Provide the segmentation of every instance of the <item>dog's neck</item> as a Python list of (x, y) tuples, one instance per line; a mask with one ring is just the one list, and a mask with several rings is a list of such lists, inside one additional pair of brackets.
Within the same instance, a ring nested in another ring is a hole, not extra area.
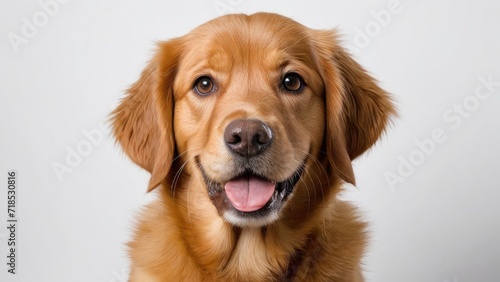
[[(259, 269), (262, 273), (262, 281), (266, 280), (265, 277), (275, 276), (281, 281), (288, 281), (297, 276), (299, 268), (311, 254), (310, 246), (312, 246), (314, 235), (302, 228), (294, 238), (284, 238), (280, 237), (280, 233), (290, 234), (290, 232), (279, 232), (284, 228), (293, 228), (276, 225), (272, 226), (257, 228), (231, 228), (233, 232), (227, 232), (229, 229), (221, 230), (222, 234), (231, 235), (222, 240), (227, 240), (226, 244), (221, 244), (221, 242), (214, 241), (212, 245), (206, 249), (204, 254), (200, 257), (207, 257), (207, 253), (218, 253), (217, 258), (212, 261), (218, 264), (201, 266), (209, 273), (225, 273), (225, 269), (239, 269), (240, 276), (234, 276), (234, 273), (228, 273), (223, 277), (230, 281), (242, 281), (244, 277), (255, 276), (255, 269)], [(192, 250), (201, 245), (193, 244)]]
[(296, 278), (298, 274), (299, 268), (303, 263), (305, 260), (310, 258), (307, 251), (313, 245), (313, 241), (315, 241), (315, 236), (311, 235), (310, 235), (307, 240), (305, 245), (301, 248), (296, 250), (289, 261), (288, 266), (286, 272), (281, 280), (286, 281), (292, 281)]
[[(290, 281), (289, 277), (296, 277), (300, 265), (309, 264), (304, 260), (310, 260), (311, 249), (314, 244), (315, 234), (321, 231), (313, 228), (324, 224), (325, 216), (322, 212), (324, 207), (333, 203), (338, 186), (336, 180), (325, 180), (321, 177), (306, 175), (300, 183), (303, 187), (297, 187), (293, 197), (299, 201), (291, 200), (287, 207), (283, 210), (279, 220), (267, 226), (259, 227), (236, 227), (227, 222), (218, 214), (216, 209), (208, 198), (204, 182), (198, 177), (181, 177), (175, 186), (175, 195), (171, 189), (166, 197), (182, 198), (181, 202), (187, 203), (174, 213), (182, 215), (183, 219), (176, 228), (189, 229), (190, 236), (183, 238), (186, 247), (196, 263), (205, 273), (207, 277), (212, 277), (216, 280), (235, 281), (246, 281), (248, 277), (262, 276), (262, 281), (267, 281), (271, 275), (281, 280)], [(314, 189), (314, 188), (331, 186), (330, 189)], [(223, 275), (214, 277), (215, 273)], [(239, 274), (233, 273), (236, 268)]]
[[(206, 214), (207, 217), (211, 217), (213, 221), (199, 221), (210, 223), (206, 226), (190, 226), (196, 236), (189, 238), (185, 238), (186, 244), (190, 249), (194, 259), (199, 264), (203, 261), (204, 265), (198, 265), (205, 270), (207, 277), (211, 277), (214, 273), (222, 273), (223, 277), (216, 277), (228, 281), (247, 281), (247, 277), (257, 277), (256, 275), (262, 276), (254, 281), (266, 281), (272, 275), (283, 281), (292, 281), (297, 275), (300, 266), (304, 265), (308, 266), (314, 257), (315, 233), (319, 232), (306, 225), (292, 226), (282, 222), (277, 222), (268, 226), (257, 228), (236, 228), (215, 215)], [(240, 273), (224, 273), (228, 269), (238, 269)], [(294, 234), (293, 238), (282, 238), (283, 234)], [(312, 213), (304, 217), (318, 217)], [(254, 269), (259, 269), (262, 273), (256, 273)], [(308, 222), (307, 219), (301, 222)]]

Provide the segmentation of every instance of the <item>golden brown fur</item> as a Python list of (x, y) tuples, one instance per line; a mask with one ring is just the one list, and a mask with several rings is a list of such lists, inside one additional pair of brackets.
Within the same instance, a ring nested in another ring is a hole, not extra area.
[[(363, 281), (360, 264), (365, 244), (365, 224), (357, 220), (354, 208), (336, 198), (343, 181), (355, 184), (351, 162), (369, 148), (380, 136), (394, 110), (388, 95), (374, 81), (339, 45), (334, 32), (309, 29), (287, 18), (273, 14), (260, 13), (252, 15), (229, 15), (208, 22), (185, 36), (161, 43), (155, 56), (113, 114), (114, 134), (124, 150), (133, 161), (151, 173), (148, 191), (157, 189), (159, 198), (142, 212), (133, 241), (129, 244), (132, 263), (129, 281)], [(257, 169), (274, 182), (279, 182), (293, 175), (304, 159), (304, 170), (290, 197), (279, 209), (276, 216), (257, 217), (254, 221), (224, 213), (224, 208), (207, 194), (207, 183), (226, 183), (236, 174), (237, 160), (222, 140), (225, 128), (235, 119), (259, 119), (273, 130), (273, 143), (259, 159), (263, 165)], [(279, 83), (286, 72), (299, 73), (303, 78), (306, 86), (297, 93), (284, 92)], [(203, 75), (210, 76), (218, 87), (209, 95), (197, 95), (193, 89), (196, 79)]]

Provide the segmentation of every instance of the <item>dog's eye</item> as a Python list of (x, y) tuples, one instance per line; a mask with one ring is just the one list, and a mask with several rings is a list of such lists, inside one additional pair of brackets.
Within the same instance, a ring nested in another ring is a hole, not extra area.
[(291, 92), (295, 92), (295, 93), (299, 92), (303, 89), (304, 85), (304, 82), (301, 76), (296, 73), (291, 72), (285, 75), (282, 81), (282, 85), (285, 90)]
[(202, 76), (197, 79), (194, 84), (194, 91), (200, 95), (207, 95), (214, 91), (215, 89), (215, 85), (211, 78), (207, 76)]

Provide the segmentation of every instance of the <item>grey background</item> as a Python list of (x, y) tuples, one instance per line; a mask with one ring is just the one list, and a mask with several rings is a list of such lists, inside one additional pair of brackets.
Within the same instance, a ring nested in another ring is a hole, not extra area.
[[(149, 175), (128, 160), (107, 133), (106, 117), (128, 86), (134, 82), (152, 54), (155, 40), (163, 40), (185, 34), (198, 25), (225, 12), (250, 13), (261, 11), (279, 12), (313, 28), (326, 29), (337, 27), (344, 36), (344, 42), (359, 62), (367, 68), (396, 99), (400, 114), (382, 140), (367, 154), (355, 161), (358, 188), (348, 187), (343, 197), (359, 206), (364, 218), (371, 223), (371, 244), (363, 263), (367, 281), (427, 281), (431, 282), (500, 281), (500, 186), (498, 178), (500, 171), (500, 37), (498, 32), (500, 5), (497, 1), (349, 1), (275, 1), (209, 0), (171, 1), (88, 1), (74, 0), (53, 4), (47, 13), (41, 5), (52, 1), (0, 1), (0, 157), (0, 226), (6, 226), (7, 170), (18, 169), (18, 275), (7, 274), (7, 229), (0, 227), (0, 281), (126, 281), (128, 263), (124, 244), (130, 238), (135, 213), (155, 195), (145, 193)], [(27, 21), (40, 25), (17, 47), (10, 42), (14, 33), (21, 37)], [(58, 177), (53, 165), (66, 165), (69, 170)], [(435, 130), (442, 132), (438, 142), (429, 143)], [(400, 178), (394, 185), (386, 179), (389, 174)], [(401, 167), (406, 161), (414, 163), (413, 168)], [(481, 80), (496, 82), (486, 88)], [(476, 91), (490, 96), (477, 99)], [(460, 105), (465, 109), (461, 116), (457, 109)], [(424, 150), (417, 146), (419, 142), (428, 146)], [(226, 5), (224, 11), (216, 10), (219, 5)], [(390, 20), (382, 10), (390, 12)]]

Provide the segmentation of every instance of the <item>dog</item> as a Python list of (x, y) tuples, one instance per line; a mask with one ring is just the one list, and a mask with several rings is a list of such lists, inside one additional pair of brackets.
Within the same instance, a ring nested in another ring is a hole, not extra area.
[(310, 29), (286, 17), (268, 12), (249, 15), (237, 14), (219, 17), (200, 26), (184, 36), (159, 43), (156, 54), (112, 114), (113, 134), (125, 152), (133, 161), (151, 174), (147, 192), (157, 189), (157, 198), (142, 211), (134, 236), (128, 246), (131, 260), (130, 281), (363, 281), (361, 261), (366, 244), (366, 224), (358, 218), (355, 207), (337, 198), (343, 183), (356, 184), (351, 162), (372, 146), (385, 130), (395, 112), (391, 97), (376, 82), (341, 46), (335, 31)]

